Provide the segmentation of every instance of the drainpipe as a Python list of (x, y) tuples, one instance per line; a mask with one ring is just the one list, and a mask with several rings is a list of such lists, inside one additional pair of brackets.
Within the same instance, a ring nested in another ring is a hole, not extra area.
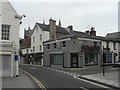
[(19, 75), (19, 64), (18, 63), (19, 57), (18, 55), (18, 60), (15, 61), (16, 69), (16, 77), (20, 76)]
[(14, 75), (14, 45), (12, 41), (12, 45), (11, 56), (11, 68), (10, 73), (10, 77), (13, 77)]

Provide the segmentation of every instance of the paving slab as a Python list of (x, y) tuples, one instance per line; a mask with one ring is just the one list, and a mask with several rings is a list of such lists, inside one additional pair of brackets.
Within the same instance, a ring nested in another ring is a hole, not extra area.
[(9, 78), (11, 77), (2, 78), (2, 88), (36, 88), (36, 86), (34, 80), (33, 82), (31, 78), (24, 73), (20, 71), (19, 76), (17, 77)]

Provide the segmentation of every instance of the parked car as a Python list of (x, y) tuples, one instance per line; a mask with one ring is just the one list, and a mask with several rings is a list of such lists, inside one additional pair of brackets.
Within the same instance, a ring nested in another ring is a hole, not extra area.
[(119, 61), (115, 63), (112, 65), (115, 67), (120, 67), (120, 61)]

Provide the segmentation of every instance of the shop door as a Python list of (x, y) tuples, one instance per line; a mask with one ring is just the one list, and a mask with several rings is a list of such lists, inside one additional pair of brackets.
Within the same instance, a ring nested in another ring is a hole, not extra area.
[(1, 63), (2, 61), (2, 77), (10, 77), (10, 69), (11, 57), (10, 55), (4, 55), (1, 57), (2, 59)]
[(76, 68), (78, 67), (78, 53), (71, 53), (71, 67)]

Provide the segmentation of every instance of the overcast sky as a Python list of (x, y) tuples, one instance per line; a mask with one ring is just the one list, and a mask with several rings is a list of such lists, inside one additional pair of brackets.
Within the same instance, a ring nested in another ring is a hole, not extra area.
[(47, 0), (9, 0), (17, 12), (17, 13), (21, 15), (25, 14), (27, 16), (21, 21), (23, 21), (20, 31), (20, 37), (23, 37), (24, 35), (24, 28), (27, 28), (29, 25), (32, 29), (36, 21), (42, 23), (44, 19), (46, 24), (50, 23), (49, 22), (49, 18), (51, 17), (55, 20), (57, 25), (60, 18), (62, 26), (62, 27), (66, 27), (70, 25), (73, 25), (73, 29), (79, 31), (85, 32), (85, 30), (90, 26), (88, 25), (96, 27), (97, 35), (101, 36), (105, 36), (107, 33), (116, 32), (118, 31), (118, 1), (120, 0), (56, 0), (56, 3), (55, 0)]

